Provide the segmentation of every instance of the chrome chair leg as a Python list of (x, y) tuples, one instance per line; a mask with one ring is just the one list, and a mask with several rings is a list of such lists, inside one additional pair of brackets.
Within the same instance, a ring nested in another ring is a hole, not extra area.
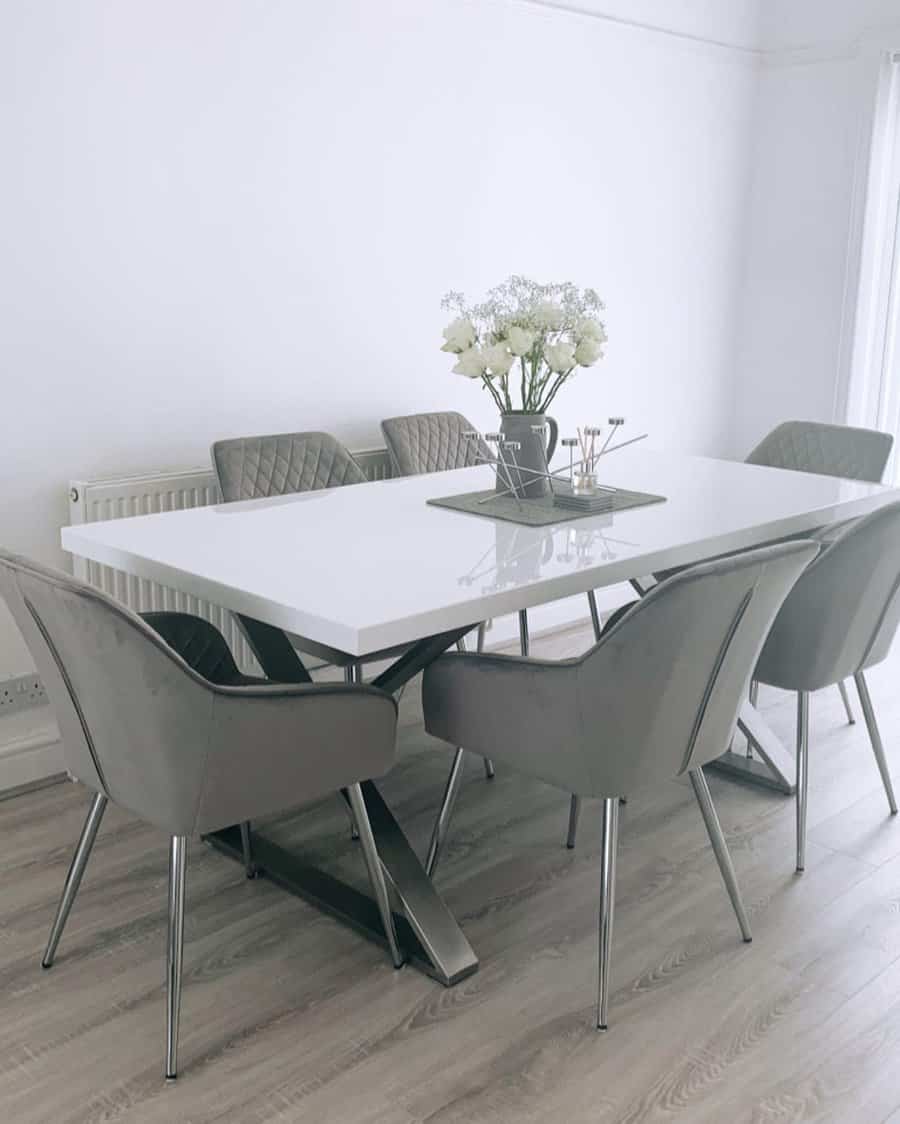
[(167, 1027), (166, 1080), (174, 1080), (177, 1076), (177, 1058), (183, 967), (185, 884), (188, 838), (184, 836), (172, 836), (170, 846), (168, 905), (167, 974)]
[(60, 939), (76, 896), (108, 802), (107, 796), (97, 792), (93, 798), (72, 859), (56, 914), (51, 928), (45, 952), (41, 963), (43, 968), (48, 969), (52, 966)]
[(566, 845), (568, 849), (574, 849), (576, 840), (577, 829), (582, 803), (581, 798), (573, 794), (570, 800), (570, 805), (568, 831)]
[(523, 657), (527, 657), (530, 652), (530, 642), (527, 612), (526, 610), (520, 610), (518, 614), (519, 631), (520, 639), (520, 652)]
[(256, 879), (258, 870), (252, 856), (252, 849), (250, 833), (250, 821), (242, 821), (240, 825), (243, 859), (247, 879)]
[(405, 960), (398, 941), (385, 879), (360, 785), (356, 783), (347, 787), (348, 795), (360, 833), (360, 838), (372, 890), (376, 900), (392, 960), (395, 968), (401, 968)]
[(595, 641), (599, 641), (602, 631), (602, 625), (596, 600), (595, 590), (589, 590), (587, 594), (592, 625), (595, 638)]
[(608, 1027), (608, 1011), (610, 980), (610, 959), (613, 928), (619, 803), (617, 797), (603, 799), (600, 902), (599, 921), (599, 953), (597, 1029), (605, 1031)]
[(748, 943), (753, 940), (749, 921), (743, 902), (731, 858), (711, 796), (705, 776), (700, 768), (688, 772), (695, 796), (703, 817), (707, 832), (738, 922), (743, 940)]
[(797, 702), (796, 799), (796, 870), (799, 874), (805, 870), (805, 851), (808, 795), (808, 753), (809, 731), (809, 692), (799, 690)]
[(433, 877), (441, 849), (449, 829), (449, 825), (462, 777), (463, 765), (465, 751), (459, 746), (455, 751), (436, 820), (433, 829), (425, 864), (425, 870), (429, 878)]
[(838, 687), (844, 707), (849, 725), (853, 725), (856, 721), (847, 688), (846, 682), (842, 680), (838, 682)]
[(863, 712), (871, 743), (888, 801), (891, 814), (896, 815), (898, 810), (889, 769), (874, 710), (867, 684), (863, 672), (859, 672), (854, 676), (857, 687)]

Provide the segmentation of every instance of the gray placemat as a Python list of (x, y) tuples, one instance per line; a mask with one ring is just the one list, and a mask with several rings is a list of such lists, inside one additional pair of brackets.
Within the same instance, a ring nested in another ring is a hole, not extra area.
[[(430, 499), (428, 504), (475, 515), (531, 526), (542, 526), (610, 514), (628, 509), (666, 501), (666, 497), (658, 495), (619, 489), (613, 495), (610, 507), (601, 512), (575, 511), (554, 505), (552, 497), (536, 499), (523, 499), (518, 505), (514, 498), (506, 496), (494, 497), (493, 489)], [(492, 497), (485, 503), (478, 502), (487, 497)]]

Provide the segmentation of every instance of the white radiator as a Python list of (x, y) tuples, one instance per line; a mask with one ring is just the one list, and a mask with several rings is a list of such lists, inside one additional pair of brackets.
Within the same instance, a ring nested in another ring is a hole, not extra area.
[[(75, 480), (70, 483), (69, 500), (70, 524), (79, 524), (210, 505), (220, 501), (217, 481), (211, 468), (94, 480)], [(74, 560), (74, 574), (138, 612), (166, 610), (184, 612), (204, 617), (222, 631), (241, 670), (246, 674), (260, 674), (260, 669), (235, 620), (227, 610), (170, 588), (76, 556)], [(369, 480), (387, 479), (392, 475), (387, 449), (374, 449), (352, 454)]]

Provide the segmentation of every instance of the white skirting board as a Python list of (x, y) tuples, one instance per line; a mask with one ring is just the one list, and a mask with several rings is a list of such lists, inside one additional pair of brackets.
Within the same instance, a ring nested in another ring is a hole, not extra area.
[(59, 733), (50, 707), (44, 707), (37, 711), (30, 711), (11, 718), (5, 718), (0, 725), (0, 793), (35, 783), (65, 772)]

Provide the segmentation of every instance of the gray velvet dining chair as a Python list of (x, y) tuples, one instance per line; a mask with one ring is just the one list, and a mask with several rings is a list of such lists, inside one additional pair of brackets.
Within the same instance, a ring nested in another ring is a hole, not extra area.
[[(874, 483), (881, 483), (894, 441), (892, 434), (865, 428), (802, 420), (788, 420), (778, 425), (763, 438), (746, 457), (745, 463)], [(841, 679), (837, 684), (849, 723), (854, 724), (855, 718), (845, 682)], [(756, 703), (757, 691), (755, 681), (751, 693), (751, 701)]]
[(804, 420), (788, 420), (778, 425), (763, 438), (745, 458), (745, 463), (876, 483), (881, 481), (892, 449), (893, 436), (884, 432), (863, 428)]
[[(726, 844), (701, 767), (724, 751), (735, 728), (739, 708), (769, 629), (787, 593), (819, 549), (817, 544), (797, 541), (759, 549), (693, 567), (663, 582), (619, 614), (592, 649), (577, 658), (553, 661), (487, 654), (444, 655), (426, 669), (422, 690), (426, 731), (466, 752), (489, 753), (510, 767), (582, 798), (599, 798), (602, 803), (599, 977), (597, 1027), (607, 1029), (619, 799), (642, 787), (688, 774), (745, 941), (752, 937)], [(455, 791), (446, 792), (434, 831), (446, 834)]]
[(759, 682), (797, 693), (797, 771), (796, 794), (797, 822), (796, 871), (804, 870), (809, 772), (809, 693), (852, 677), (856, 683), (868, 732), (892, 816), (897, 813), (897, 804), (865, 673), (886, 657), (900, 621), (900, 500), (837, 529), (823, 544), (820, 554), (798, 581), (779, 612), (762, 652), (754, 675)]
[[(881, 482), (895, 440), (891, 434), (871, 429), (803, 420), (788, 420), (778, 425), (764, 437), (745, 459), (745, 463), (875, 483)], [(856, 722), (846, 683), (842, 680), (837, 683), (849, 725)], [(751, 690), (751, 701), (757, 702), (757, 689), (755, 681)]]
[(360, 829), (366, 866), (395, 966), (402, 964), (384, 877), (359, 782), (388, 772), (395, 760), (396, 703), (390, 695), (372, 687), (331, 684), (281, 685), (240, 676), (222, 635), (207, 622), (177, 614), (153, 614), (146, 621), (87, 584), (8, 552), (0, 552), (0, 591), (26, 641), (55, 710), (67, 770), (94, 794), (67, 878), (41, 964), (51, 967), (109, 800), (169, 836), (166, 1078), (176, 1077), (182, 979), (187, 849), (191, 838), (341, 792), (352, 807)]
[[(870, 429), (804, 420), (788, 420), (778, 425), (763, 438), (744, 459), (747, 464), (836, 477), (872, 483), (881, 483), (895, 438), (891, 434)], [(837, 683), (849, 725), (856, 722), (845, 681), (841, 680)], [(755, 679), (750, 686), (750, 700), (755, 706), (758, 696), (758, 684)], [(635, 590), (642, 595), (648, 587), (648, 582), (632, 581)], [(815, 537), (821, 540), (827, 539), (832, 530), (824, 527)], [(658, 581), (670, 576), (677, 571), (669, 570), (655, 576)]]

